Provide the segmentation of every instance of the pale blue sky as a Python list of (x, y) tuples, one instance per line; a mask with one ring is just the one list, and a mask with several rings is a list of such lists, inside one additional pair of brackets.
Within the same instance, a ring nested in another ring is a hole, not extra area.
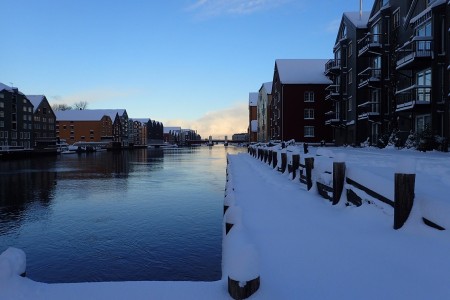
[[(258, 90), (263, 82), (272, 81), (274, 62), (277, 58), (330, 58), (343, 11), (359, 11), (359, 0), (183, 0), (176, 1), (124, 0), (0, 0), (2, 11), (0, 26), (2, 30), (2, 45), (0, 49), (0, 82), (9, 85), (13, 84), (26, 94), (45, 94), (51, 103), (72, 103), (86, 100), (91, 108), (125, 108), (131, 117), (140, 118), (147, 117), (162, 121), (168, 126), (190, 127), (199, 131), (203, 136), (246, 131), (248, 93)], [(371, 10), (373, 1), (363, 0), (363, 10)]]

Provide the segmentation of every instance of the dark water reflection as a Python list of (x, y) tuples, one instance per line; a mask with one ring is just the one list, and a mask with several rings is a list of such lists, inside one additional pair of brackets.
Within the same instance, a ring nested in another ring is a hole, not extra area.
[(120, 153), (105, 152), (87, 155), (68, 155), (60, 157), (4, 162), (0, 162), (0, 252), (11, 246), (22, 248), (27, 254), (27, 275), (33, 280), (48, 282), (121, 281), (136, 280), (218, 280), (221, 276), (221, 227), (223, 192), (225, 180), (226, 152), (242, 151), (238, 149), (219, 146), (210, 148), (204, 147), (169, 150), (137, 150)]

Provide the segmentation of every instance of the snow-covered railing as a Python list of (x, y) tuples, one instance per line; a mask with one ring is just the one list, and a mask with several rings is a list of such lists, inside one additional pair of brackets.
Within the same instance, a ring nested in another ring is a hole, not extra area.
[[(379, 201), (389, 205), (394, 208), (394, 229), (400, 229), (408, 218), (413, 206), (415, 194), (415, 173), (410, 168), (400, 167), (395, 172), (393, 182), (368, 170), (352, 166), (347, 166), (345, 156), (340, 157), (324, 147), (318, 147), (315, 155), (309, 154), (306, 146), (300, 154), (301, 145), (283, 147), (276, 145), (268, 146), (264, 144), (253, 146), (249, 152), (269, 165), (274, 169), (284, 174), (288, 174), (291, 180), (295, 179), (297, 171), (299, 172), (298, 182), (307, 185), (308, 190), (315, 186), (319, 195), (331, 201), (333, 205), (343, 202), (347, 205), (361, 206), (366, 198), (368, 202)], [(436, 211), (421, 202), (424, 223), (437, 229), (445, 229), (438, 214), (434, 213), (435, 217), (431, 216), (430, 211)], [(435, 204), (440, 201), (430, 201)], [(405, 165), (412, 165), (411, 162)], [(383, 189), (379, 189), (380, 185)]]

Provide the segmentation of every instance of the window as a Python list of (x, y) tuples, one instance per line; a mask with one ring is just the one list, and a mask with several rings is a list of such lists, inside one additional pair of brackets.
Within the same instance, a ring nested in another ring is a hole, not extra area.
[(312, 109), (306, 108), (308, 109), (304, 109), (304, 119), (314, 119), (314, 109)]
[(352, 69), (350, 69), (347, 74), (347, 82), (348, 84), (352, 84), (352, 79), (353, 75), (352, 73)]
[(351, 95), (348, 99), (348, 111), (352, 111), (352, 107), (353, 103), (352, 97)]
[(426, 127), (426, 126), (430, 125), (431, 121), (431, 119), (430, 115), (422, 115), (416, 117), (416, 133), (420, 133), (423, 132)]
[(30, 112), (32, 112), (32, 107), (28, 107), (28, 112), (32, 113)]
[(23, 120), (26, 121), (27, 120), (27, 116), (25, 115), (23, 115)]
[(393, 14), (393, 20), (394, 28), (396, 28), (400, 26), (400, 8), (399, 8), (395, 10)]
[[(428, 21), (420, 25), (416, 28), (416, 36), (419, 37), (431, 37), (432, 33), (432, 25), (431, 20)], [(422, 40), (418, 39), (416, 46), (418, 48), (415, 50), (420, 51), (430, 51), (431, 49), (431, 41), (429, 40)]]
[(372, 34), (372, 42), (376, 43), (380, 43), (381, 25), (380, 21), (376, 23), (372, 26), (371, 32)]
[(306, 91), (304, 95), (305, 99), (304, 102), (314, 102), (314, 92), (308, 91), (307, 92)]
[(0, 117), (4, 117), (4, 111), (0, 111)]
[(47, 109), (45, 106), (43, 109), (43, 114), (47, 114)]
[(2, 93), (0, 93), (0, 98), (4, 99), (2, 98), (4, 98), (4, 94)]
[(431, 98), (431, 86), (432, 82), (431, 73), (431, 69), (427, 69), (416, 74), (416, 79), (417, 91), (416, 100), (419, 101), (430, 102)]
[(0, 121), (0, 128), (4, 128), (4, 121)]
[(351, 57), (353, 53), (353, 45), (351, 41), (350, 41), (348, 45), (348, 57)]
[(304, 136), (307, 137), (314, 137), (314, 126), (304, 126)]

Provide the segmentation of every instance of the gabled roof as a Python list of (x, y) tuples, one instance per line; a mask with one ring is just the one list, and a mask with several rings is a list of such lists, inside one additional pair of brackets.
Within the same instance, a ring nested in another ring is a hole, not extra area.
[(181, 133), (181, 127), (164, 127), (163, 129), (163, 133), (167, 134), (171, 132), (170, 131), (179, 133), (180, 131)]
[(430, 5), (424, 10), (417, 15), (415, 17), (411, 18), (410, 22), (411, 24), (415, 22), (423, 16), (429, 12), (436, 7), (446, 3), (446, 0), (435, 0), (434, 2), (430, 3)]
[[(13, 90), (18, 88), (14, 88), (9, 86), (2, 83), (0, 83), (0, 91), (5, 90), (9, 92), (13, 92), (15, 91)], [(21, 92), (19, 92), (20, 95), (25, 95)]]
[(272, 91), (272, 81), (264, 83), (263, 83), (260, 89), (260, 92), (264, 87), (265, 92), (270, 95)]
[(249, 106), (257, 106), (258, 97), (258, 93), (254, 92), (250, 92), (252, 93), (249, 93)]
[(44, 99), (46, 97), (43, 95), (26, 95), (26, 98), (31, 102), (34, 107), (34, 111), (36, 111), (38, 107)]
[(344, 16), (353, 24), (354, 24), (356, 28), (367, 28), (367, 24), (370, 16), (370, 12), (362, 12), (362, 14), (359, 13), (361, 12), (344, 12), (343, 15)]
[(83, 110), (76, 110), (56, 111), (55, 113), (57, 121), (96, 121), (100, 120), (105, 116), (109, 116), (113, 122), (117, 113), (120, 116), (124, 115), (125, 109), (85, 109)]
[(332, 83), (330, 79), (326, 77), (324, 73), (325, 65), (328, 59), (277, 59), (275, 63), (280, 79), (281, 84), (330, 84)]

